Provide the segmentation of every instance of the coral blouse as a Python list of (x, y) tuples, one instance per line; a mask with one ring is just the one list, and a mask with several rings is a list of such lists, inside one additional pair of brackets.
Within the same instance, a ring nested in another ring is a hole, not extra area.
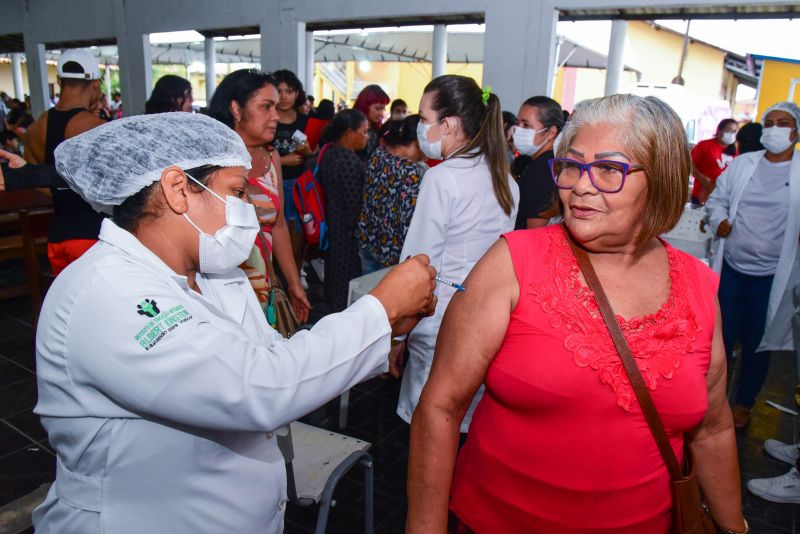
[[(520, 288), (519, 302), (512, 313), (506, 336), (486, 375), (484, 396), (474, 415), (467, 442), (459, 454), (452, 489), (451, 511), (476, 533), (651, 534), (669, 533), (671, 502), (669, 476), (591, 291), (580, 283), (578, 266), (560, 225), (536, 230), (523, 230), (505, 235)], [(717, 275), (699, 261), (665, 244), (669, 259), (670, 294), (658, 313), (629, 320), (617, 318), (641, 371), (679, 461), (683, 458), (683, 433), (695, 428), (702, 420), (708, 406), (706, 376), (709, 367), (716, 309)]]

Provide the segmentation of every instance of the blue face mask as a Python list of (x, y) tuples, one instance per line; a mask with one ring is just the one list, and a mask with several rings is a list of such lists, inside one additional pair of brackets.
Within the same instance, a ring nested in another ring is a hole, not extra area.
[(441, 138), (437, 141), (431, 143), (428, 139), (428, 132), (434, 125), (443, 122), (444, 118), (436, 123), (432, 124), (424, 124), (420, 121), (417, 126), (417, 138), (420, 148), (424, 155), (430, 159), (437, 160), (443, 159), (442, 155)]

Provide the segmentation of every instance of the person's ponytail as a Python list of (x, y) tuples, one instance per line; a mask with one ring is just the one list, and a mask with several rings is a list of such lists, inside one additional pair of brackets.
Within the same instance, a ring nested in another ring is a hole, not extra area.
[(514, 209), (514, 202), (509, 183), (508, 145), (504, 134), (501, 105), (498, 97), (493, 94), (486, 95), (472, 78), (458, 75), (444, 75), (434, 79), (425, 87), (424, 94), (433, 94), (432, 108), (438, 119), (450, 116), (459, 117), (464, 134), (471, 141), (448, 157), (475, 158), (481, 156), (485, 158), (490, 171), (495, 195), (498, 202), (506, 214), (510, 215)]
[(508, 146), (505, 138), (500, 100), (495, 94), (491, 93), (488, 98), (484, 118), (477, 133), (468, 144), (457, 152), (454, 156), (463, 156), (476, 149), (485, 158), (492, 177), (493, 188), (496, 198), (506, 215), (510, 215), (514, 208), (514, 200), (508, 180), (509, 173)]

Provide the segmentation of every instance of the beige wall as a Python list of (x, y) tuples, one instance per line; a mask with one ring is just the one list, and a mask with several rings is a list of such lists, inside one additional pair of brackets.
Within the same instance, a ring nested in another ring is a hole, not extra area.
[[(655, 28), (645, 22), (634, 21), (629, 23), (626, 41), (626, 62), (642, 72), (641, 83), (651, 83), (668, 84), (677, 75), (683, 43), (683, 37), (666, 30)], [(688, 93), (706, 96), (712, 98), (725, 98), (727, 91), (723, 86), (724, 64), (725, 52), (707, 45), (690, 41), (682, 76)]]
[[(0, 90), (14, 97), (14, 88), (12, 76), (12, 71), (10, 59), (0, 58)], [(55, 65), (48, 64), (48, 83), (55, 86), (56, 82), (57, 71)], [(25, 94), (30, 94), (27, 75), (27, 70), (24, 62), (22, 66), (23, 87)]]
[[(641, 79), (637, 80), (636, 72), (626, 71), (622, 75), (621, 92), (630, 91), (637, 83), (656, 84), (669, 84), (677, 74), (683, 43), (683, 36), (655, 28), (645, 22), (631, 21), (628, 26), (624, 56), (626, 65), (641, 71)], [(732, 102), (735, 98), (737, 81), (724, 70), (724, 52), (711, 46), (695, 42), (690, 42), (682, 76), (685, 80), (687, 93), (716, 99), (723, 98)], [(565, 69), (561, 68), (557, 73), (553, 98), (560, 102), (565, 109), (571, 110), (575, 104), (581, 100), (603, 96), (606, 76), (606, 71), (602, 69), (577, 68), (572, 76), (565, 76)]]
[[(363, 71), (357, 62), (347, 62), (346, 67), (347, 76), (348, 96), (347, 104), (351, 106), (357, 93), (354, 89), (357, 81), (366, 84), (380, 84), (387, 92), (392, 100), (400, 98), (406, 101), (409, 107), (409, 112), (414, 113), (418, 111), (418, 105), (425, 86), (431, 79), (431, 64), (423, 62), (419, 63), (401, 62), (372, 62), (368, 71)], [(483, 64), (447, 63), (446, 68), (446, 74), (457, 74), (473, 78), (481, 86), (483, 75)], [(320, 94), (327, 96), (332, 89), (322, 75), (321, 71), (317, 68), (316, 81), (316, 88), (324, 91)]]

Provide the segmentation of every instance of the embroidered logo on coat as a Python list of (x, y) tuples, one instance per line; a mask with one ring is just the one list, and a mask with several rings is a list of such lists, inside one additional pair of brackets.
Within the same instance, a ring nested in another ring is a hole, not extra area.
[(146, 299), (137, 305), (137, 314), (145, 316), (152, 318), (156, 317), (160, 312), (160, 311), (155, 300)]
[(192, 319), (192, 315), (180, 304), (171, 308), (167, 309), (164, 313), (160, 313), (155, 301), (147, 299), (142, 303), (142, 309), (137, 312), (152, 318), (134, 337), (135, 341), (145, 350), (149, 350), (162, 340), (168, 333), (174, 330), (184, 323)]

